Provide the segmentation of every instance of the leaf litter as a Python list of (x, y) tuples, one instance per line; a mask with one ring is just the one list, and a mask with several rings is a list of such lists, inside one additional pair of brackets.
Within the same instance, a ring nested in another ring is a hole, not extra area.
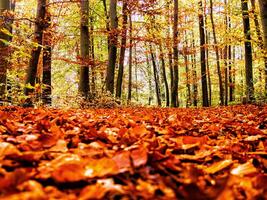
[(0, 200), (61, 199), (79, 200), (100, 199), (194, 199), (267, 199), (267, 106), (245, 105), (239, 106), (195, 109), (136, 108), (112, 109), (64, 110), (56, 109), (5, 107), (0, 107)]

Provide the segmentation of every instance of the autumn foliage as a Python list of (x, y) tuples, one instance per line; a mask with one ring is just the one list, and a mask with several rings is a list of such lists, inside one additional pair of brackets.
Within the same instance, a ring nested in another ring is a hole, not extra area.
[(143, 108), (70, 110), (21, 108), (17, 107), (1, 107), (0, 113), (0, 200), (32, 199), (169, 199), (256, 199), (264, 199), (267, 195), (267, 153), (267, 106), (260, 106), (249, 105), (203, 109), (181, 109)]

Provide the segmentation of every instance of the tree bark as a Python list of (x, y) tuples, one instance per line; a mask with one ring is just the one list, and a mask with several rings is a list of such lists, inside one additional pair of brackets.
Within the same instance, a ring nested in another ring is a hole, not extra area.
[(245, 52), (245, 59), (246, 85), (247, 85), (246, 90), (246, 94), (248, 101), (248, 102), (252, 102), (254, 99), (254, 93), (253, 74), (252, 52), (251, 37), (250, 22), (248, 10), (248, 4), (247, 0), (241, 0), (241, 4), (243, 20), (243, 28), (245, 40), (244, 42)]
[(209, 105), (208, 95), (207, 80), (206, 64), (205, 57), (206, 59), (205, 50), (205, 37), (204, 22), (203, 13), (202, 0), (201, 0), (198, 2), (199, 6), (199, 25), (200, 41), (201, 67), (201, 74), (202, 92), (202, 103), (203, 107), (208, 107)]
[(117, 0), (110, 0), (110, 8), (109, 12), (111, 25), (111, 30), (109, 34), (109, 53), (107, 70), (106, 77), (106, 90), (110, 92), (112, 95), (114, 92), (114, 84), (115, 70), (117, 55), (117, 30), (118, 26), (117, 9)]
[(52, 53), (52, 40), (51, 42), (52, 35), (50, 26), (51, 22), (51, 18), (50, 13), (46, 12), (46, 22), (47, 24), (44, 32), (43, 45), (44, 46), (43, 53), (43, 78), (42, 82), (44, 86), (44, 88), (42, 94), (42, 99), (44, 104), (46, 105), (50, 105), (52, 104), (52, 100), (51, 96), (52, 92), (51, 77), (51, 73)]
[(154, 78), (155, 86), (157, 101), (158, 106), (159, 106), (163, 105), (161, 103), (161, 97), (159, 84), (159, 80), (157, 68), (155, 58), (155, 56), (152, 49), (152, 45), (150, 43), (150, 51), (152, 63), (153, 69)]
[[(31, 87), (34, 87), (36, 82), (35, 83), (37, 73), (38, 63), (40, 54), (42, 47), (41, 47), (43, 39), (43, 33), (45, 26), (46, 5), (47, 0), (38, 0), (37, 7), (37, 15), (35, 24), (34, 39), (38, 45), (39, 46), (33, 49), (32, 48), (31, 57), (27, 72), (25, 84), (24, 93), (26, 96), (31, 95), (34, 91), (35, 90)], [(25, 105), (26, 106), (32, 106), (33, 102), (32, 103), (32, 99), (28, 99)]]
[(267, 98), (267, 1), (265, 0), (259, 0), (260, 9), (262, 25), (263, 31), (264, 41), (263, 45), (264, 53), (265, 69), (265, 95)]
[(116, 91), (116, 96), (117, 98), (121, 98), (122, 90), (123, 75), (124, 71), (124, 62), (126, 46), (127, 34), (127, 1), (125, 0), (123, 2), (123, 23), (122, 27), (121, 44), (120, 54), (119, 63), (119, 68), (117, 80)]
[[(95, 96), (97, 91), (96, 86), (97, 77), (96, 73), (95, 64), (95, 53), (94, 30), (94, 20), (93, 16), (90, 16), (90, 34), (89, 32), (90, 38), (90, 52), (92, 61), (91, 76), (91, 94)], [(89, 78), (90, 80), (90, 77)]]
[(2, 105), (2, 102), (5, 98), (6, 90), (7, 74), (7, 70), (9, 62), (8, 63), (9, 53), (9, 45), (8, 43), (11, 39), (11, 37), (3, 32), (1, 30), (4, 29), (11, 31), (11, 19), (7, 19), (9, 18), (4, 14), (11, 9), (9, 0), (1, 0), (0, 3), (0, 15), (4, 18), (0, 18), (0, 34), (0, 39), (4, 40), (6, 42), (4, 42), (0, 40), (0, 102)]
[(160, 57), (162, 66), (162, 70), (163, 78), (165, 89), (166, 106), (169, 107), (170, 104), (169, 99), (169, 89), (167, 77), (166, 73), (165, 64), (164, 56), (161, 42), (159, 46), (160, 52)]
[(151, 105), (153, 99), (152, 92), (152, 80), (151, 75), (152, 77), (151, 67), (149, 61), (149, 57), (147, 53), (146, 56), (147, 68), (148, 78), (149, 92), (148, 105)]
[(89, 62), (90, 54), (89, 50), (90, 46), (89, 24), (89, 0), (84, 0), (80, 2), (81, 10), (80, 39), (80, 44), (81, 54), (82, 64), (80, 70), (79, 89), (79, 93), (86, 99), (88, 98), (89, 90)]
[(171, 90), (171, 106), (173, 107), (177, 107), (179, 106), (178, 93), (179, 76), (178, 63), (178, 0), (174, 0), (174, 14), (173, 33), (173, 72), (173, 84)]
[(214, 21), (213, 14), (213, 2), (214, 1), (210, 0), (210, 15), (212, 27), (212, 31), (213, 35), (214, 43), (216, 58), (216, 62), (217, 70), (219, 85), (220, 101), (220, 105), (223, 105), (224, 101), (224, 93), (222, 77), (220, 63), (219, 49), (218, 46), (216, 33)]
[(196, 60), (196, 55), (195, 51), (196, 51), (195, 43), (195, 39), (194, 32), (192, 32), (192, 48), (194, 52), (191, 58), (192, 64), (192, 71), (193, 83), (192, 87), (193, 93), (193, 105), (197, 107), (198, 101), (198, 85), (196, 66), (197, 65)]
[(130, 42), (129, 40), (130, 45), (129, 52), (129, 72), (128, 87), (128, 102), (132, 101), (131, 100), (132, 94), (132, 51), (133, 47), (132, 34), (132, 22), (131, 13), (129, 16), (129, 38)]

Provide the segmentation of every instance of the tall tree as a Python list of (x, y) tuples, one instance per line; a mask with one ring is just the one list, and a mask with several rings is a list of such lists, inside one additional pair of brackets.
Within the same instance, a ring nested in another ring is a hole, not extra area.
[(152, 44), (150, 44), (150, 52), (152, 63), (153, 69), (154, 79), (155, 85), (155, 89), (156, 93), (157, 101), (158, 106), (161, 106), (161, 96), (159, 82), (159, 77), (157, 68), (156, 63), (155, 57), (156, 57), (152, 49)]
[(206, 64), (205, 57), (206, 59), (205, 50), (205, 35), (204, 22), (203, 11), (202, 0), (201, 0), (198, 2), (199, 6), (199, 16), (198, 14), (199, 20), (199, 25), (200, 41), (201, 67), (201, 72), (202, 98), (202, 104), (204, 107), (208, 107), (209, 105), (208, 95), (207, 80)]
[(44, 88), (42, 93), (42, 97), (43, 103), (47, 105), (51, 105), (52, 101), (51, 95), (52, 93), (51, 77), (51, 73), (52, 53), (52, 31), (50, 26), (51, 24), (51, 16), (49, 12), (47, 10), (46, 15), (45, 22), (46, 22), (43, 39), (43, 47), (44, 45), (43, 54), (43, 79), (42, 81), (44, 85)]
[(90, 18), (90, 34), (89, 32), (90, 38), (90, 56), (92, 60), (91, 75), (91, 82), (90, 87), (91, 85), (91, 89), (90, 91), (92, 95), (95, 95), (96, 93), (96, 82), (97, 80), (95, 64), (95, 48), (94, 31), (94, 18), (91, 13)]
[(265, 55), (264, 53), (265, 57), (265, 94), (267, 97), (267, 64), (266, 66), (267, 60), (267, 0), (259, 0), (260, 10), (262, 23), (264, 39), (264, 49)]
[(169, 107), (169, 90), (168, 81), (166, 73), (165, 64), (164, 54), (163, 51), (162, 45), (161, 43), (159, 44), (160, 56), (162, 68), (163, 81), (164, 81), (165, 90), (166, 106)]
[(127, 1), (125, 0), (123, 2), (123, 11), (122, 9), (123, 15), (123, 22), (121, 34), (121, 46), (120, 53), (119, 64), (119, 68), (117, 80), (116, 91), (116, 96), (117, 98), (121, 98), (122, 90), (123, 75), (124, 71), (124, 62), (126, 46), (127, 34)]
[[(46, 8), (47, 0), (38, 0), (37, 5), (37, 10), (34, 35), (34, 40), (38, 45), (37, 47), (33, 48), (31, 54), (31, 58), (28, 67), (25, 84), (26, 86), (24, 89), (24, 94), (27, 96), (33, 93), (34, 91), (33, 87), (35, 86), (39, 58), (42, 47), (41, 47), (43, 39), (43, 32), (45, 28), (45, 22)], [(31, 106), (33, 102), (32, 101), (31, 99), (28, 99), (25, 105), (26, 106)]]
[(224, 102), (224, 93), (222, 77), (221, 72), (220, 60), (219, 51), (218, 45), (216, 32), (214, 20), (213, 13), (213, 0), (210, 0), (210, 14), (212, 29), (214, 43), (216, 58), (216, 64), (218, 77), (219, 85), (220, 102), (221, 106)]
[(174, 13), (173, 32), (173, 61), (174, 59), (173, 66), (173, 78), (171, 92), (171, 106), (173, 107), (177, 107), (179, 106), (178, 93), (179, 76), (178, 63), (178, 0), (174, 0)]
[(129, 43), (130, 48), (129, 46), (129, 73), (128, 77), (129, 75), (128, 84), (128, 95), (127, 99), (129, 103), (131, 101), (132, 93), (132, 56), (133, 58), (132, 53), (133, 46), (132, 31), (133, 27), (132, 26), (132, 21), (131, 12), (129, 15)]
[(191, 55), (192, 69), (192, 73), (193, 83), (192, 87), (193, 95), (193, 105), (196, 106), (197, 106), (198, 100), (198, 86), (197, 81), (198, 83), (197, 76), (197, 72), (196, 68), (197, 68), (196, 56), (196, 52), (195, 39), (194, 33), (192, 30), (192, 44), (193, 54)]
[(109, 53), (107, 70), (106, 77), (106, 90), (110, 92), (112, 95), (114, 92), (114, 84), (115, 70), (117, 55), (117, 30), (118, 26), (117, 9), (117, 0), (110, 0), (110, 7), (109, 11), (111, 30), (109, 34)]
[(9, 52), (8, 50), (9, 46), (8, 43), (11, 39), (8, 33), (6, 32), (11, 30), (10, 21), (7, 16), (7, 12), (11, 9), (10, 4), (10, 0), (1, 0), (0, 3), (0, 17), (1, 15), (0, 22), (0, 101), (4, 100), (4, 96), (6, 91), (6, 81), (7, 73)]
[(253, 76), (252, 57), (252, 53), (251, 36), (250, 23), (248, 7), (248, 1), (246, 0), (241, 0), (241, 5), (243, 20), (243, 28), (245, 40), (244, 42), (245, 50), (245, 61), (246, 85), (246, 94), (248, 102), (250, 102), (254, 100), (254, 91)]
[(89, 2), (88, 0), (84, 0), (80, 2), (81, 15), (80, 28), (80, 48), (81, 54), (82, 64), (80, 68), (79, 88), (79, 91), (81, 95), (85, 98), (89, 97), (88, 96), (89, 90), (89, 57), (90, 59), (89, 51), (90, 45), (89, 26)]

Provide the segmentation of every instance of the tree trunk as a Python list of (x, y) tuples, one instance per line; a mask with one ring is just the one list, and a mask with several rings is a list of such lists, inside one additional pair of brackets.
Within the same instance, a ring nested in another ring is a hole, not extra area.
[(183, 47), (184, 49), (184, 53), (183, 51), (185, 65), (186, 77), (186, 82), (187, 92), (186, 107), (191, 106), (192, 101), (191, 100), (191, 94), (190, 83), (190, 79), (189, 62), (189, 56), (187, 55), (188, 53), (187, 51), (189, 47), (188, 44), (187, 31), (184, 32), (185, 38), (185, 46)]
[(95, 96), (97, 91), (96, 90), (96, 81), (97, 81), (95, 65), (95, 52), (94, 35), (94, 20), (93, 16), (90, 16), (90, 34), (89, 32), (90, 38), (90, 50), (92, 62), (91, 75), (92, 73), (91, 80), (91, 94)]
[[(262, 47), (263, 47), (264, 56), (265, 68), (265, 95), (267, 98), (267, 1), (265, 0), (259, 0), (260, 10), (262, 23), (263, 31), (264, 41), (261, 43), (263, 43)], [(257, 30), (259, 41), (260, 39), (260, 31)], [(260, 27), (256, 25), (256, 23), (255, 22), (256, 27)]]
[(129, 31), (129, 36), (130, 42), (129, 40), (130, 45), (129, 52), (129, 72), (128, 87), (128, 102), (132, 101), (131, 100), (132, 94), (132, 51), (133, 47), (132, 34), (132, 22), (131, 13), (129, 16), (129, 26), (130, 24)]
[(137, 56), (137, 46), (135, 42), (134, 49), (134, 56), (135, 60), (134, 58), (135, 73), (135, 84), (136, 98), (137, 103), (139, 100), (138, 85), (138, 71)]
[(149, 62), (149, 58), (147, 54), (146, 55), (147, 68), (148, 78), (149, 92), (148, 105), (151, 105), (153, 99), (152, 92), (152, 80), (151, 75), (152, 77), (151, 67)]
[(109, 34), (109, 54), (107, 70), (106, 77), (106, 90), (110, 92), (112, 95), (114, 92), (114, 82), (115, 70), (117, 55), (117, 30), (118, 26), (117, 9), (117, 0), (110, 0), (110, 14), (109, 12), (111, 25), (111, 30)]
[[(209, 52), (208, 45), (205, 49), (206, 53), (206, 65), (207, 71), (208, 87), (208, 92), (209, 102), (209, 106), (211, 106), (212, 100), (212, 89), (211, 76), (210, 72), (209, 57)], [(209, 41), (209, 37), (208, 32), (205, 26), (205, 31), (206, 39), (205, 37), (206, 41), (206, 43), (207, 45)], [(206, 19), (206, 16), (205, 17)]]
[(159, 106), (163, 105), (161, 103), (161, 97), (159, 84), (159, 80), (157, 68), (155, 58), (155, 56), (152, 49), (152, 45), (150, 43), (150, 51), (152, 63), (153, 69), (154, 78), (155, 86), (157, 101), (158, 106)]
[(170, 103), (169, 102), (169, 89), (167, 77), (166, 73), (165, 64), (164, 56), (161, 42), (159, 46), (160, 52), (160, 57), (162, 66), (162, 70), (163, 78), (165, 89), (166, 106), (169, 107)]
[[(11, 9), (9, 0), (1, 0), (0, 3), (0, 13), (1, 17), (3, 17), (0, 21), (0, 104), (2, 104), (2, 102), (5, 98), (7, 77), (7, 69), (9, 64), (8, 60), (9, 56), (9, 45), (8, 43), (11, 39), (11, 37), (3, 32), (1, 31), (2, 29), (6, 29), (9, 31), (11, 31), (11, 26), (10, 19), (8, 19), (8, 17), (4, 15), (5, 12), (10, 10)], [(1, 41), (2, 40), (6, 41), (5, 42)]]
[(89, 90), (89, 60), (90, 56), (89, 51), (90, 46), (89, 25), (89, 0), (84, 0), (80, 2), (81, 9), (81, 13), (80, 42), (81, 56), (82, 60), (82, 64), (80, 70), (79, 89), (80, 94), (85, 98), (87, 99), (88, 98)]
[(246, 90), (246, 94), (248, 101), (248, 102), (252, 102), (254, 99), (254, 93), (253, 76), (252, 57), (252, 50), (251, 39), (250, 26), (250, 22), (248, 10), (248, 4), (247, 0), (241, 0), (242, 11), (243, 21), (243, 25), (245, 40), (244, 44), (245, 48), (245, 59), (246, 85), (247, 85)]
[(196, 106), (197, 106), (198, 100), (198, 87), (197, 72), (196, 68), (197, 64), (196, 59), (196, 55), (195, 51), (196, 51), (195, 43), (195, 39), (194, 32), (192, 32), (192, 48), (194, 52), (191, 58), (192, 64), (192, 69), (193, 85), (193, 89), (192, 87), (193, 93), (193, 105)]
[(201, 0), (198, 2), (199, 6), (199, 25), (200, 41), (201, 67), (201, 74), (202, 92), (202, 103), (203, 107), (208, 107), (209, 105), (208, 96), (207, 79), (206, 64), (205, 57), (206, 59), (205, 50), (205, 35), (204, 24), (203, 11), (202, 2)]
[(46, 12), (46, 24), (47, 22), (46, 28), (44, 32), (43, 45), (44, 46), (43, 53), (43, 80), (42, 80), (44, 87), (42, 94), (42, 99), (44, 104), (46, 105), (50, 105), (52, 104), (52, 100), (51, 96), (52, 92), (51, 77), (51, 73), (52, 53), (52, 44), (51, 37), (52, 39), (52, 34), (50, 26), (51, 22), (51, 17), (50, 13)]
[[(108, 13), (106, 0), (102, 0), (103, 5), (104, 9), (104, 11), (106, 19), (106, 30), (109, 34), (110, 30), (110, 26), (109, 21), (110, 21), (110, 17)], [(110, 42), (110, 38), (108, 34), (107, 41), (109, 45)], [(110, 50), (109, 47), (110, 47), (108, 44), (108, 52)]]
[(171, 90), (171, 106), (173, 107), (177, 107), (179, 106), (178, 93), (179, 76), (178, 63), (178, 0), (174, 0), (174, 14), (173, 33), (173, 61), (174, 59), (173, 66), (173, 84)]
[(125, 0), (123, 2), (123, 22), (122, 29), (121, 42), (121, 46), (119, 62), (119, 68), (117, 80), (116, 91), (116, 96), (117, 98), (121, 98), (122, 90), (123, 75), (124, 71), (124, 62), (126, 46), (127, 34), (127, 1)]
[(209, 105), (210, 106), (211, 106), (212, 100), (212, 89), (211, 76), (210, 72), (209, 57), (209, 44), (210, 40), (209, 42), (210, 37), (209, 36), (207, 20), (208, 18), (206, 12), (207, 14), (207, 0), (205, 0), (204, 3), (204, 28), (206, 45), (205, 49), (206, 59), (205, 58), (207, 71), (208, 89)]
[[(34, 48), (31, 53), (31, 57), (28, 68), (26, 78), (25, 84), (24, 93), (26, 96), (31, 95), (34, 91), (33, 87), (35, 86), (35, 83), (37, 72), (39, 58), (42, 47), (41, 47), (43, 39), (43, 33), (45, 26), (46, 4), (47, 0), (38, 0), (37, 9), (37, 15), (35, 25), (34, 37), (34, 41), (36, 41), (38, 45), (38, 47)], [(32, 103), (32, 99), (28, 99), (25, 105), (26, 106), (32, 106), (33, 102)]]
[(218, 46), (216, 33), (214, 21), (213, 14), (213, 2), (214, 1), (210, 0), (210, 15), (212, 27), (212, 31), (213, 35), (214, 43), (216, 58), (216, 62), (217, 70), (219, 85), (220, 101), (220, 105), (223, 105), (224, 101), (224, 93), (222, 77), (221, 72), (220, 61), (219, 50)]

